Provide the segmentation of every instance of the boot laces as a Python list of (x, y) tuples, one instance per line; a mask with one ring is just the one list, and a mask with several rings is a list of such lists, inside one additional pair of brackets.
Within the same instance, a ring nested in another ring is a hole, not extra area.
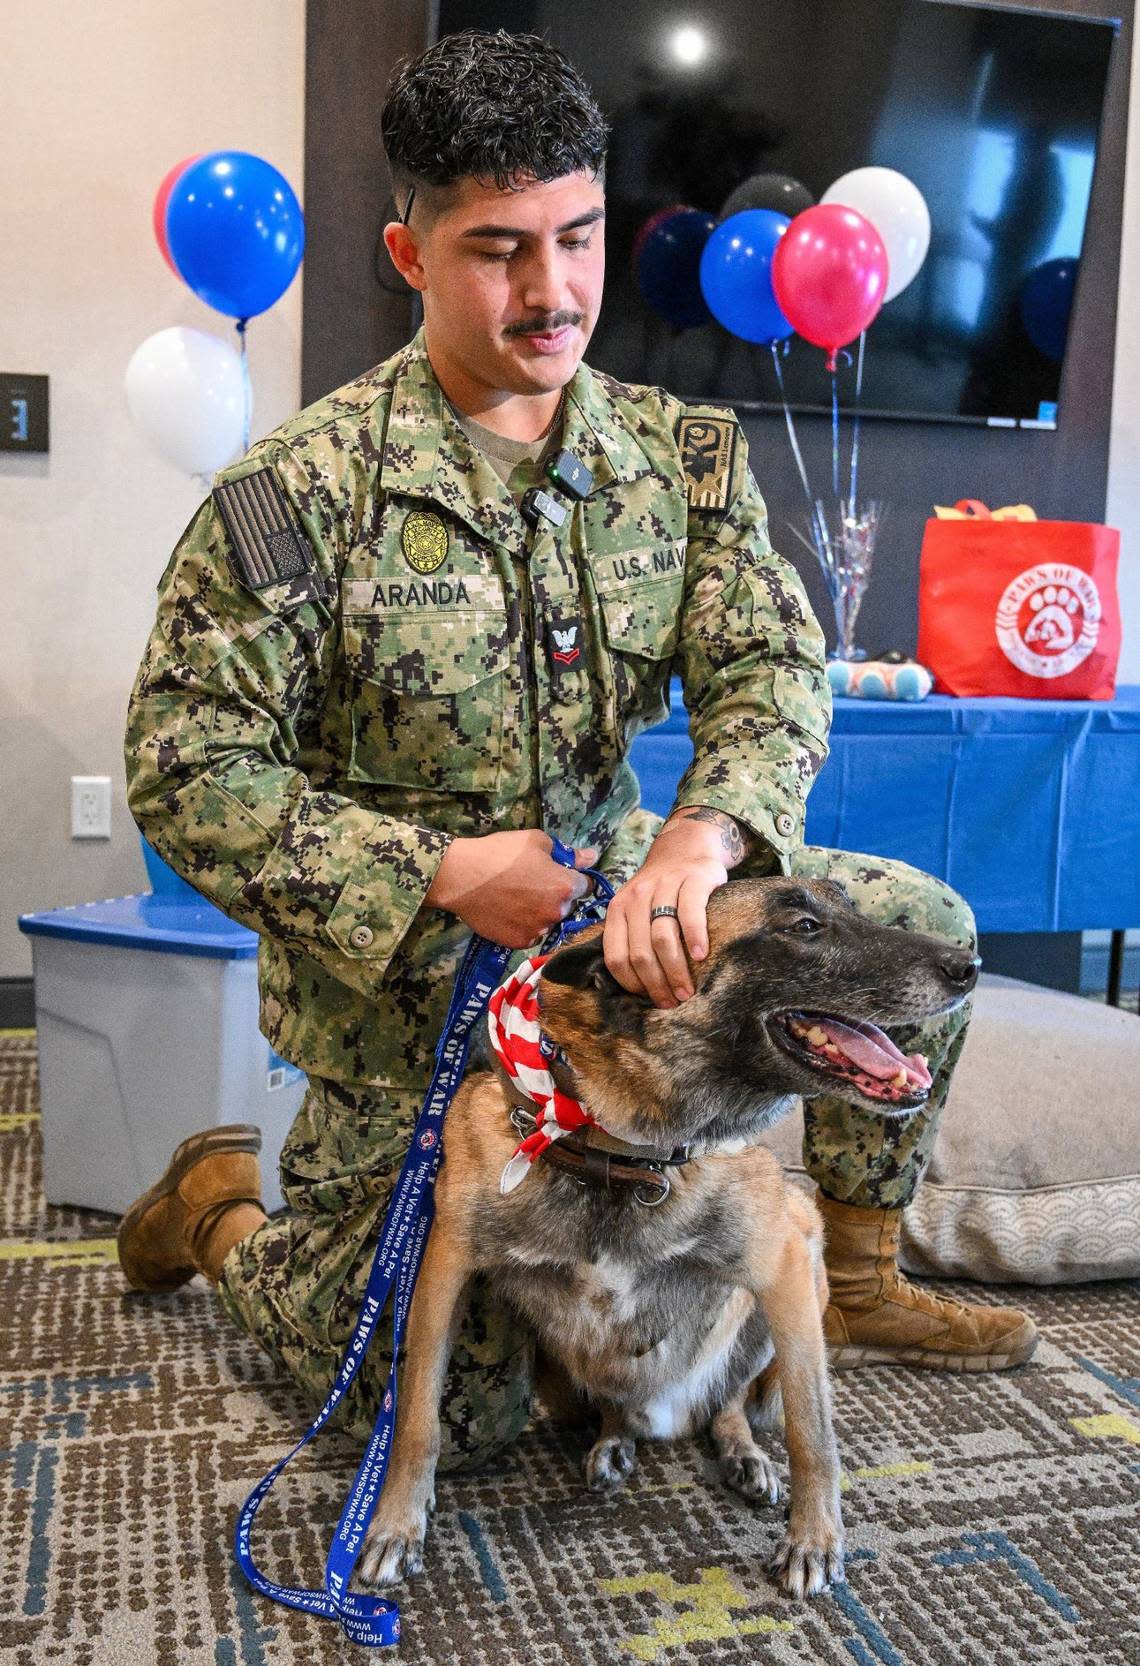
[(907, 1292), (922, 1305), (952, 1323), (957, 1318), (970, 1311), (969, 1304), (956, 1297), (943, 1296), (924, 1286), (914, 1284), (896, 1267), (891, 1284), (892, 1293)]

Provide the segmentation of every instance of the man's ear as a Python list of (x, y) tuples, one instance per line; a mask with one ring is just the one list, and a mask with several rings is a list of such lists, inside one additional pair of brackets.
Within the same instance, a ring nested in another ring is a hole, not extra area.
[(426, 281), (418, 244), (415, 235), (401, 220), (386, 223), (383, 232), (384, 241), (393, 265), (410, 286), (419, 291), (424, 290)]

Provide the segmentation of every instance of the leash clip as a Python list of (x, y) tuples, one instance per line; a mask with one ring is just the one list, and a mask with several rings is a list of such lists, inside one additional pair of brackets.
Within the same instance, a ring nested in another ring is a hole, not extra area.
[(524, 1138), (534, 1131), (537, 1126), (537, 1119), (520, 1104), (514, 1104), (509, 1111), (509, 1119), (517, 1132)]

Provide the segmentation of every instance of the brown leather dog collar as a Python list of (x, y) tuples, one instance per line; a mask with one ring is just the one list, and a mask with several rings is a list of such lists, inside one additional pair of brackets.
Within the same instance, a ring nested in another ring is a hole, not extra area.
[[(606, 1135), (619, 1149), (613, 1150), (591, 1143), (589, 1129), (562, 1137), (542, 1152), (539, 1160), (572, 1175), (580, 1184), (601, 1186), (610, 1191), (616, 1187), (633, 1188), (636, 1202), (648, 1206), (659, 1204), (669, 1195), (672, 1186), (664, 1168), (682, 1166), (690, 1160), (691, 1148), (687, 1145), (664, 1150), (624, 1144), (611, 1135)], [(521, 1103), (511, 1107), (511, 1121), (521, 1133), (529, 1131), (524, 1124), (533, 1125), (535, 1119)]]

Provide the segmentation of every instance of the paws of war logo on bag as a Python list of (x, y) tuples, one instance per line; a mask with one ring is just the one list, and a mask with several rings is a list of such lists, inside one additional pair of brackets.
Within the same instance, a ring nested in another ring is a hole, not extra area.
[(933, 671), (936, 692), (961, 696), (994, 695), (1056, 699), (1111, 699), (1122, 637), (1116, 583), (1120, 533), (1099, 524), (1039, 520), (1025, 504), (991, 512), (975, 500), (963, 500), (953, 509), (937, 509), (924, 534), (920, 573), (918, 658)]
[(1024, 570), (1006, 587), (998, 603), (995, 626), (998, 643), (1011, 663), (1033, 677), (1054, 679), (1065, 676), (1083, 663), (1096, 648), (1103, 617), (1098, 589), (1090, 575), (1070, 565), (1055, 563)]

